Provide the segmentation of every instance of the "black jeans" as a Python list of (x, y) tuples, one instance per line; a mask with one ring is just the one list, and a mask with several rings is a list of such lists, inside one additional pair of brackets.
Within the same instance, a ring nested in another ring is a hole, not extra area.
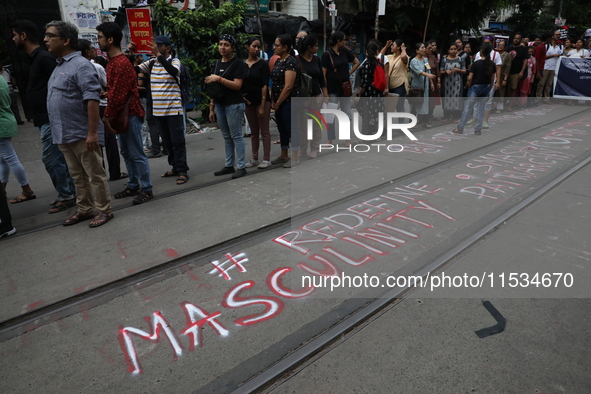
[[(164, 147), (168, 152), (168, 162), (172, 167), (172, 171), (176, 174), (186, 175), (189, 168), (187, 163), (185, 137), (183, 129), (184, 115), (179, 113), (179, 115), (161, 116), (155, 116)], [(152, 145), (154, 145), (154, 141), (152, 141)]]

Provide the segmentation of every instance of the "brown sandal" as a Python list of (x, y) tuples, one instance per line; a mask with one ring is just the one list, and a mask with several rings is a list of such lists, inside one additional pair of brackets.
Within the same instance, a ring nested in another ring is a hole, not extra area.
[[(31, 200), (36, 199), (36, 196), (34, 192), (29, 192), (31, 193), (23, 193), (15, 198), (9, 201), (10, 204), (14, 204), (23, 202)], [(20, 196), (22, 195), (23, 197)]]
[(92, 222), (88, 226), (92, 228), (99, 227), (105, 224), (114, 217), (113, 213), (109, 212), (110, 213), (99, 212), (94, 218)]
[(92, 219), (95, 215), (92, 213), (88, 214), (84, 214), (78, 211), (68, 219), (62, 223), (64, 226), (68, 226), (76, 224), (86, 220)]
[(75, 203), (75, 199), (73, 197), (72, 199), (60, 201), (57, 201), (49, 211), (48, 213), (51, 214), (58, 213), (70, 208), (76, 205)]

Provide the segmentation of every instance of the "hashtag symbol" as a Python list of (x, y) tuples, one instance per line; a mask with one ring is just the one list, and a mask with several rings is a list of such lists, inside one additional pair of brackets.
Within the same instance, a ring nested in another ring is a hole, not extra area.
[[(226, 280), (230, 280), (232, 278), (228, 275), (228, 271), (236, 267), (238, 268), (239, 272), (246, 272), (246, 270), (242, 264), (248, 262), (245, 253), (240, 253), (233, 255), (226, 253), (225, 255), (227, 259), (221, 263), (217, 260), (210, 263), (215, 267), (208, 274), (214, 274), (219, 272), (218, 276), (222, 277)], [(226, 268), (227, 264), (229, 266)]]

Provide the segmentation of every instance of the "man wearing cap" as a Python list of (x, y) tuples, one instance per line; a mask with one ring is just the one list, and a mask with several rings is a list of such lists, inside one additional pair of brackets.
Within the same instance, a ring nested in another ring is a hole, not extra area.
[(181, 65), (179, 59), (171, 57), (171, 42), (166, 36), (158, 36), (153, 40), (152, 49), (157, 60), (149, 60), (136, 67), (143, 73), (151, 75), (150, 80), (150, 86), (152, 98), (153, 115), (156, 119), (160, 131), (164, 146), (169, 153), (168, 160), (173, 169), (164, 173), (161, 177), (177, 177), (176, 184), (180, 185), (186, 183), (189, 178), (187, 173), (189, 169), (187, 164), (184, 128), (184, 119), (180, 85), (180, 69)]
[[(120, 27), (115, 22), (106, 22), (97, 26), (99, 47), (108, 54), (110, 60), (106, 68), (106, 73), (108, 88), (107, 93), (108, 97), (107, 106), (104, 113), (103, 121), (108, 132), (112, 134), (119, 133), (121, 155), (125, 161), (129, 177), (125, 190), (119, 192), (114, 195), (116, 199), (134, 196), (133, 204), (137, 205), (147, 202), (153, 198), (152, 185), (148, 160), (143, 149), (142, 136), (142, 126), (145, 113), (140, 101), (137, 86), (137, 75), (132, 65), (121, 50), (120, 45), (123, 35)], [(127, 131), (117, 130), (117, 125), (111, 125), (113, 121), (124, 108), (129, 99), (128, 110), (129, 126)]]

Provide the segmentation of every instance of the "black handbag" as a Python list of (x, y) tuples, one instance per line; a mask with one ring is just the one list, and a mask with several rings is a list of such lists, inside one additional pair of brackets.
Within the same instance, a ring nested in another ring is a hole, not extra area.
[(421, 104), (424, 98), (424, 89), (418, 88), (410, 88), (407, 94), (407, 99), (411, 105), (415, 106)]

